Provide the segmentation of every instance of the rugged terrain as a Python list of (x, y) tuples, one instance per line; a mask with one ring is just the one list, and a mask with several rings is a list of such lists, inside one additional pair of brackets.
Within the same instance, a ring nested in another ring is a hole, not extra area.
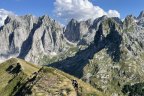
[[(83, 82), (83, 81), (76, 78), (54, 68), (37, 66), (35, 65), (20, 59), (16, 58), (12, 58), (0, 64), (0, 79), (1, 77), (0, 84), (0, 96), (75, 96), (78, 94), (78, 96), (105, 96), (101, 92), (95, 89), (91, 86), (90, 85)], [(79, 86), (78, 93), (76, 92), (72, 84), (72, 80), (75, 79), (78, 81)]]
[[(78, 21), (73, 19), (69, 22), (67, 26), (63, 27), (58, 23), (54, 20), (47, 16), (37, 17), (30, 15), (12, 17), (14, 16), (8, 16), (6, 20), (4, 25), (0, 27), (0, 59), (6, 59), (10, 57), (16, 57), (41, 65), (45, 65), (56, 68), (75, 76), (90, 84), (97, 89), (102, 92), (111, 96), (143, 96), (144, 90), (143, 91), (144, 81), (144, 20), (144, 11), (142, 11), (138, 17), (132, 15), (128, 15), (123, 21), (116, 17), (110, 18), (105, 16), (98, 18), (93, 21), (90, 19), (86, 21)], [(34, 87), (30, 90), (36, 90), (38, 89)], [(32, 85), (28, 83), (25, 87)], [(59, 70), (57, 73), (62, 73)], [(23, 90), (24, 92), (27, 90)]]
[[(94, 42), (90, 42), (92, 43), (86, 48), (76, 53), (75, 56), (70, 57), (65, 59), (61, 61), (50, 64), (50, 66), (51, 66), (55, 67), (80, 78), (94, 86), (94, 87), (99, 89), (105, 93), (108, 93), (112, 95), (110, 96), (121, 96), (125, 95), (132, 96), (142, 96), (143, 90), (143, 83), (144, 78), (143, 74), (144, 70), (143, 71), (144, 56), (143, 58), (144, 51), (143, 47), (144, 41), (143, 43), (144, 33), (144, 26), (143, 28), (144, 21), (143, 23), (144, 15), (143, 17), (144, 12), (141, 12), (140, 16), (138, 17), (137, 18), (131, 15), (127, 16), (123, 22), (120, 19), (116, 18), (112, 18), (102, 17), (95, 20), (94, 22), (99, 22), (99, 19), (101, 19), (98, 27), (97, 27), (92, 26), (97, 29), (96, 33), (94, 37)], [(137, 86), (133, 88), (129, 86)]]

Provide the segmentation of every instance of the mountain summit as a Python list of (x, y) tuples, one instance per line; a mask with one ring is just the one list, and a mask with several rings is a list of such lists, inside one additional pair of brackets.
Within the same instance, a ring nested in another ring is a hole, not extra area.
[(140, 19), (144, 17), (144, 10), (142, 12), (141, 10), (140, 16), (139, 14), (138, 19)]
[[(127, 16), (123, 22), (119, 18), (115, 17), (110, 18), (106, 16), (103, 16), (94, 20), (78, 21), (74, 19), (71, 20), (66, 27), (62, 27), (59, 23), (49, 17), (50, 16), (35, 17), (31, 15), (19, 16), (13, 17), (9, 15), (5, 21), (5, 25), (0, 27), (0, 59), (6, 59), (12, 57), (17, 57), (29, 61), (38, 65), (45, 65), (51, 67), (57, 68), (78, 78), (92, 85), (95, 89), (87, 90), (89, 89), (84, 89), (83, 83), (79, 84), (82, 88), (79, 94), (84, 94), (93, 92), (96, 94), (95, 88), (104, 93), (108, 94), (108, 96), (143, 96), (144, 64), (143, 66), (144, 58), (144, 13), (143, 10), (138, 18), (137, 18), (132, 15)], [(7, 93), (9, 94), (13, 93), (14, 94), (28, 94), (32, 92), (40, 93), (44, 91), (43, 95), (44, 94), (55, 94), (56, 91), (61, 92), (66, 84), (71, 82), (68, 76), (64, 73), (55, 69), (51, 68), (40, 68), (32, 66), (27, 67), (20, 64), (16, 63), (9, 68), (5, 71), (8, 66), (3, 68), (3, 66), (8, 64), (1, 64), (3, 72), (9, 75), (16, 74), (9, 79), (13, 80), (14, 76), (19, 76), (18, 74), (23, 70), (25, 70), (22, 75), (26, 77), (30, 75), (37, 70), (44, 70), (38, 73), (43, 79), (39, 83), (39, 77), (35, 77), (36, 81), (32, 82), (27, 82), (22, 88), (19, 86), (18, 90), (13, 92)], [(74, 92), (71, 84), (66, 91), (65, 89), (66, 94), (75, 94), (75, 90)], [(62, 87), (53, 86), (53, 84), (51, 88), (51, 84), (47, 84), (50, 80), (55, 84)], [(61, 85), (61, 78), (64, 78), (65, 82), (64, 85)], [(44, 88), (47, 90), (39, 90), (40, 87)], [(28, 88), (34, 91), (24, 90)], [(8, 80), (5, 80), (7, 85)], [(52, 76), (54, 78), (48, 78)], [(47, 89), (48, 87), (51, 89)]]

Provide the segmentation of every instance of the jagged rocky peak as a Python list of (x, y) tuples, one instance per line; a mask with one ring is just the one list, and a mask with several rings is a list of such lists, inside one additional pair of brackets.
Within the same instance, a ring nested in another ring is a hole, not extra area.
[(17, 16), (12, 15), (8, 15), (4, 22), (5, 25), (11, 22), (15, 21), (15, 22), (19, 21), (19, 17)]
[[(94, 40), (96, 45), (100, 44), (101, 46), (101, 44), (104, 45), (106, 45), (104, 44), (108, 41), (112, 41), (108, 39), (112, 39), (116, 41), (118, 40), (116, 39), (119, 39), (119, 36), (121, 32), (121, 28), (117, 23), (116, 21), (111, 18), (107, 18), (109, 19), (102, 21), (104, 22), (100, 22), (102, 23), (100, 24), (95, 36), (95, 40)], [(118, 38), (116, 38), (117, 36)]]
[(106, 15), (104, 15), (100, 18), (107, 19), (109, 17)]
[(8, 15), (4, 22), (4, 24), (6, 24), (10, 22), (12, 18), (9, 16)]
[(123, 27), (124, 29), (129, 28), (133, 25), (136, 25), (136, 20), (134, 16), (132, 15), (128, 15), (123, 22)]
[(116, 20), (115, 22), (115, 19), (111, 18), (109, 18), (105, 20), (101, 23), (103, 27), (103, 31), (110, 32), (108, 31), (112, 29), (117, 30), (121, 30), (121, 26), (119, 26), (119, 22), (118, 24)]
[(38, 19), (35, 17), (31, 15), (18, 16), (10, 15), (5, 19), (5, 24), (3, 25), (7, 25), (13, 27), (12, 29), (15, 29), (19, 27), (25, 28), (24, 27), (28, 30), (31, 30), (33, 26), (34, 23), (37, 23)]
[(110, 18), (105, 15), (103, 16), (98, 18), (94, 20), (92, 27), (93, 28), (97, 28), (98, 30), (98, 26), (103, 22), (108, 20), (109, 19), (114, 20), (112, 21), (116, 21), (114, 22), (121, 26), (122, 25), (122, 21), (119, 19), (121, 18), (115, 17)]
[(28, 15), (20, 16), (19, 15), (20, 18), (25, 19), (31, 19), (36, 18), (34, 19), (38, 18), (30, 14), (26, 14)]
[(31, 22), (31, 21), (35, 22), (39, 19), (38, 18), (30, 14), (27, 15), (21, 16), (20, 17), (21, 19)]
[(78, 43), (78, 45), (82, 45), (86, 44), (84, 45), (88, 44), (89, 45), (92, 41), (93, 43), (94, 37), (95, 36), (97, 29), (98, 31), (99, 26), (103, 21), (107, 21), (107, 19), (111, 19), (117, 23), (117, 24), (122, 26), (122, 21), (118, 18), (108, 18), (107, 16), (103, 16), (94, 20), (88, 19), (90, 20), (84, 21), (78, 21), (74, 19), (71, 20), (68, 24), (65, 31), (64, 30), (64, 35), (67, 39), (68, 40), (71, 42), (76, 43)]
[(137, 22), (138, 20), (137, 24), (143, 27), (144, 27), (144, 12), (143, 10), (137, 18)]
[(144, 17), (144, 10), (142, 11), (141, 11), (140, 15), (136, 18), (140, 19)]
[(109, 16), (104, 15), (103, 16), (98, 18), (94, 20), (94, 22), (98, 20), (102, 20), (103, 21), (109, 18), (107, 17)]
[(74, 24), (79, 22), (75, 19), (73, 18), (72, 18), (69, 23)]
[(68, 40), (72, 42), (78, 42), (80, 38), (80, 34), (79, 25), (78, 21), (74, 19), (71, 19), (71, 20), (68, 24), (64, 33), (64, 35), (66, 38)]
[(53, 19), (47, 15), (45, 15), (40, 17), (39, 16), (39, 20), (43, 23), (42, 24), (46, 26), (51, 26), (52, 27), (53, 26), (61, 29), (62, 28), (63, 28), (61, 24)]
[[(0, 43), (0, 58), (8, 58), (12, 56), (22, 58), (28, 61), (34, 62), (36, 63), (38, 59), (40, 54), (41, 54), (41, 58), (44, 54), (48, 54), (51, 52), (58, 52), (58, 51), (62, 45), (63, 42), (62, 41), (63, 27), (58, 23), (54, 20), (49, 17), (50, 16), (35, 17), (31, 15), (26, 15), (24, 16), (9, 16), (6, 18), (4, 26), (0, 29), (0, 41), (5, 41), (2, 43)], [(38, 55), (37, 56), (37, 57), (34, 56)]]
[(34, 26), (34, 23), (35, 25), (38, 21), (38, 18), (30, 14), (29, 15), (21, 16), (20, 17), (22, 22), (23, 19), (23, 23), (24, 25), (22, 26), (27, 26), (27, 29), (31, 30)]
[(121, 19), (117, 17), (113, 17), (111, 18), (115, 20), (118, 25), (119, 23), (119, 26), (122, 26), (123, 23)]
[(92, 21), (90, 19), (86, 21), (78, 21), (74, 19), (71, 19), (71, 20), (68, 24), (64, 32), (64, 36), (67, 37), (65, 38), (71, 42), (78, 42), (87, 32), (88, 34), (88, 30), (90, 26)]
[[(48, 16), (46, 15), (43, 16), (38, 18), (38, 22), (35, 25), (31, 31), (30, 35), (29, 36), (25, 42), (26, 42), (28, 43), (23, 43), (21, 52), (20, 52), (19, 56), (20, 58), (24, 58), (29, 61), (33, 62), (34, 61), (38, 61), (39, 57), (40, 54), (42, 56), (39, 58), (43, 58), (43, 55), (47, 55), (51, 53), (52, 52), (56, 52), (56, 54), (62, 45), (62, 37), (61, 37), (63, 32), (63, 28), (60, 24), (56, 22)], [(36, 55), (37, 53), (37, 57), (33, 57), (30, 55)], [(29, 48), (24, 47), (26, 46), (29, 45)], [(30, 41), (32, 42), (29, 42)], [(26, 50), (28, 51), (25, 51)]]
[(46, 22), (50, 23), (48, 22), (53, 20), (48, 16), (46, 15), (43, 16), (38, 18), (40, 19), (44, 22), (46, 23)]
[(105, 15), (103, 16), (98, 18), (93, 21), (93, 25), (92, 26), (93, 28), (97, 28), (101, 22), (109, 18)]
[(92, 26), (93, 20), (92, 19), (88, 19), (87, 21), (86, 19), (86, 24), (90, 26), (91, 24)]

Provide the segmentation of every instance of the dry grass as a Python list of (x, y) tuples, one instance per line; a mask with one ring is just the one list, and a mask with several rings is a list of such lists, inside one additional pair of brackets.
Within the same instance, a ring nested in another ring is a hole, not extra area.
[[(32, 94), (24, 93), (25, 96), (27, 95), (30, 96), (106, 96), (106, 95), (97, 90), (88, 84), (83, 82), (83, 81), (72, 76), (54, 68), (37, 66), (35, 65), (20, 59), (16, 58), (13, 58), (9, 60), (0, 64), (0, 79), (1, 77), (0, 84), (0, 96), (14, 96), (15, 93), (19, 92), (20, 86), (26, 86), (21, 91), (26, 89), (26, 87), (29, 87)], [(19, 73), (14, 74), (12, 73), (7, 72), (6, 69), (11, 65), (17, 65), (17, 63), (19, 63), (21, 67), (22, 71)], [(78, 81), (79, 86), (78, 93), (75, 90), (72, 84), (72, 80), (75, 79)], [(32, 82), (28, 80), (31, 78), (33, 78), (34, 74), (32, 73), (37, 72), (38, 72), (35, 79)], [(19, 83), (21, 84), (19, 87), (18, 84)], [(26, 84), (27, 85), (22, 85), (24, 84)], [(29, 79), (27, 79), (28, 77)]]

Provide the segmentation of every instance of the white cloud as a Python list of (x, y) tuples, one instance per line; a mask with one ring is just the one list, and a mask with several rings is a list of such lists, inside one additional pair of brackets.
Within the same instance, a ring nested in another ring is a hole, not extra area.
[(0, 25), (1, 27), (4, 23), (4, 22), (8, 15), (14, 15), (14, 13), (10, 11), (8, 11), (4, 9), (0, 9)]
[(74, 18), (80, 21), (82, 20), (93, 19), (100, 17), (104, 15), (107, 15), (109, 17), (120, 17), (120, 15), (118, 11), (114, 10), (110, 10), (107, 12), (106, 12), (101, 8), (98, 6), (93, 5), (92, 2), (91, 2), (88, 0), (57, 0), (54, 2), (55, 8), (55, 10), (54, 10), (57, 16), (65, 20), (69, 20), (73, 18)]
[(120, 17), (120, 13), (118, 11), (114, 10), (109, 10), (107, 14), (109, 18), (110, 17)]

